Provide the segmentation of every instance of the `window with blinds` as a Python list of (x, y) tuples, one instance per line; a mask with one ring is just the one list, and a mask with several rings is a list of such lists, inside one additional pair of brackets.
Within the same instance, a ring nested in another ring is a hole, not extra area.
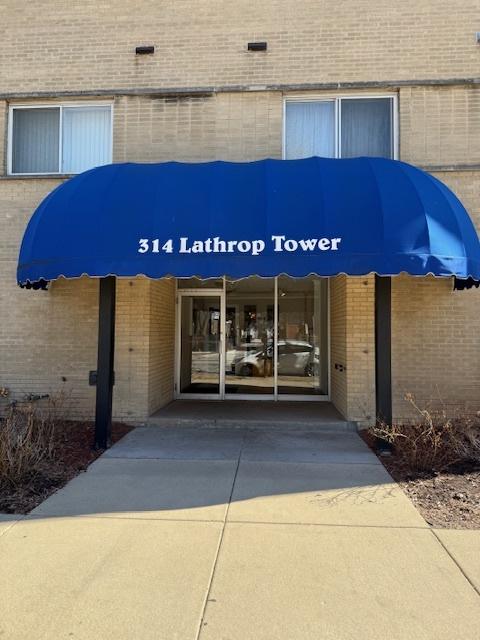
[(364, 156), (394, 158), (396, 142), (395, 137), (395, 98), (385, 97), (336, 98), (320, 100), (302, 100), (294, 99), (286, 101), (285, 120), (284, 157), (289, 160), (314, 156), (337, 158), (350, 158)]
[(26, 107), (12, 106), (10, 113), (11, 123), (10, 134), (9, 174), (76, 174), (94, 167), (110, 163), (112, 159), (111, 121), (112, 115), (111, 105), (92, 105), (78, 106), (57, 105), (53, 106)]

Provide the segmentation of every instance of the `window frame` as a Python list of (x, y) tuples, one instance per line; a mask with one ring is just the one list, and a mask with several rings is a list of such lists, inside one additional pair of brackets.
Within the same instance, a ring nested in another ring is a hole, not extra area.
[[(86, 107), (110, 107), (110, 131), (109, 129), (110, 143), (109, 147), (110, 155), (110, 162), (113, 162), (113, 139), (114, 103), (110, 100), (101, 100), (99, 101), (49, 102), (21, 103), (11, 103), (8, 110), (7, 149), (7, 175), (16, 177), (41, 176), (64, 176), (79, 175), (75, 173), (67, 173), (62, 171), (63, 125), (63, 112), (65, 108)], [(47, 109), (59, 109), (59, 136), (58, 153), (59, 171), (55, 172), (13, 172), (13, 122), (15, 110), (34, 109)]]
[(286, 154), (286, 134), (287, 102), (333, 102), (335, 107), (335, 129), (334, 133), (335, 139), (335, 159), (341, 158), (341, 101), (346, 100), (373, 99), (391, 99), (392, 121), (392, 137), (393, 159), (398, 161), (399, 157), (399, 128), (398, 95), (397, 91), (389, 93), (373, 94), (364, 93), (358, 94), (344, 94), (340, 95), (326, 94), (312, 94), (289, 96), (284, 96), (283, 105), (282, 148), (282, 159), (287, 159)]

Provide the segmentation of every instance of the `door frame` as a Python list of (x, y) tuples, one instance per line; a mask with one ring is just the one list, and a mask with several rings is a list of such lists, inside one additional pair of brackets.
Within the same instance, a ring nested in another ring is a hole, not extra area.
[[(175, 344), (175, 372), (174, 395), (175, 399), (188, 399), (219, 400), (224, 399), (225, 361), (225, 346), (224, 341), (225, 333), (224, 329), (225, 319), (225, 288), (219, 289), (177, 289), (176, 293)], [(214, 297), (218, 298), (220, 302), (219, 343), (220, 356), (219, 363), (220, 368), (219, 375), (219, 393), (207, 393), (203, 394), (187, 393), (182, 393), (180, 389), (181, 359), (181, 329), (182, 307), (183, 298), (192, 297)]]
[[(287, 401), (316, 402), (329, 402), (331, 398), (331, 312), (330, 297), (331, 293), (330, 278), (327, 278), (327, 373), (328, 394), (322, 395), (282, 394), (278, 393), (278, 373), (277, 369), (278, 345), (278, 277), (274, 277), (274, 359), (273, 363), (274, 379), (274, 392), (270, 394), (232, 394), (225, 393), (225, 367), (226, 359), (225, 336), (226, 308), (226, 278), (223, 276), (223, 287), (206, 289), (194, 288), (178, 289), (178, 280), (176, 280), (175, 305), (175, 349), (174, 382), (174, 399), (221, 400)], [(188, 296), (220, 297), (220, 357), (219, 394), (208, 394), (180, 393), (181, 354), (181, 299)]]

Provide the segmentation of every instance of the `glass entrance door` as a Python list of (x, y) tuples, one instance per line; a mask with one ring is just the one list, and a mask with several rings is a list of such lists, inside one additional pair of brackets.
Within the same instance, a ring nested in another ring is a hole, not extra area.
[(277, 278), (278, 290), (277, 389), (279, 396), (327, 396), (328, 390), (328, 280), (309, 276), (299, 279), (283, 276)]
[(178, 351), (179, 360), (177, 364), (177, 389), (181, 395), (199, 395), (216, 398), (220, 397), (222, 387), (221, 380), (222, 332), (222, 314), (221, 295), (215, 292), (202, 291), (194, 294), (182, 292), (179, 298), (179, 318), (180, 322), (179, 333), (180, 344)]
[(177, 290), (176, 397), (215, 399), (231, 398), (244, 399), (255, 398), (278, 400), (313, 400), (329, 398), (329, 298), (327, 279), (311, 276), (297, 279), (286, 276), (267, 278), (254, 276), (237, 281), (225, 278), (198, 282), (195, 278), (177, 281)]
[(256, 396), (270, 396), (273, 400), (274, 394), (274, 333), (275, 311), (275, 280), (271, 278), (260, 278), (253, 277), (235, 282), (226, 282), (225, 365), (225, 393), (227, 397)]

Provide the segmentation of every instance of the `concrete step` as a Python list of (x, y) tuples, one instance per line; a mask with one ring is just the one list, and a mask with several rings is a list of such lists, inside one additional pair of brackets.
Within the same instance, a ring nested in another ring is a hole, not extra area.
[(326, 431), (330, 432), (346, 431), (355, 432), (358, 430), (356, 422), (343, 420), (287, 420), (283, 419), (279, 421), (278, 417), (258, 419), (205, 418), (201, 417), (196, 418), (172, 416), (152, 416), (145, 422), (145, 426), (154, 427), (170, 428), (185, 427), (207, 427), (248, 429), (302, 430), (303, 431)]
[(218, 427), (262, 429), (296, 429), (318, 431), (357, 431), (357, 423), (346, 420), (330, 402), (315, 402), (240, 400), (209, 401), (205, 400), (175, 400), (152, 415), (146, 422), (145, 426), (176, 427)]

